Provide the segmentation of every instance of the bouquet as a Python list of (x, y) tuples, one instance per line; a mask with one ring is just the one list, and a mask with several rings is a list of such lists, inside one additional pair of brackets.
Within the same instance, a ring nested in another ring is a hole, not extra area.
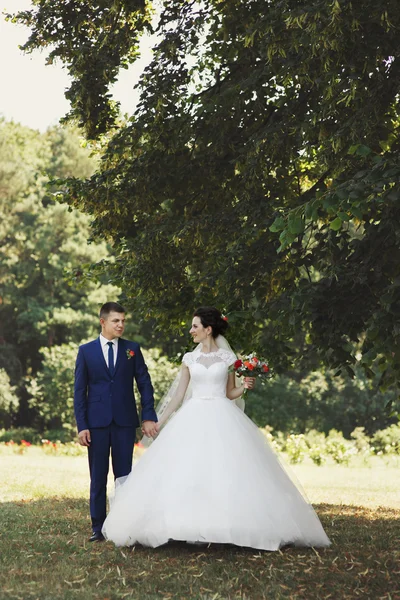
[[(255, 353), (252, 353), (242, 359), (237, 359), (233, 364), (230, 369), (230, 371), (235, 373), (239, 377), (251, 377), (270, 378), (272, 377), (272, 373), (267, 361), (264, 359), (257, 357)], [(247, 390), (246, 388), (243, 394), (246, 394)]]

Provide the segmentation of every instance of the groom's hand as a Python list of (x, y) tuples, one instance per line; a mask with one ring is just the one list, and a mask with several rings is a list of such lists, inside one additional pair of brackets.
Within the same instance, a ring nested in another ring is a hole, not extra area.
[(155, 437), (157, 434), (156, 422), (152, 421), (143, 421), (142, 424), (142, 433), (148, 437)]
[(80, 444), (80, 445), (89, 447), (91, 442), (90, 431), (86, 429), (81, 431), (78, 434), (78, 440)]

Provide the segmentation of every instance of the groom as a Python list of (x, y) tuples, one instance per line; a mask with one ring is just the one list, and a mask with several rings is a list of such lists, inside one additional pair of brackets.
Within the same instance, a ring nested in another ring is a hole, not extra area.
[(104, 538), (101, 531), (106, 515), (106, 491), (110, 450), (111, 448), (112, 465), (115, 478), (127, 476), (131, 470), (136, 428), (139, 424), (134, 395), (133, 384), (135, 378), (141, 396), (142, 416), (142, 431), (149, 437), (156, 435), (156, 417), (151, 380), (138, 343), (122, 339), (125, 323), (125, 310), (119, 303), (107, 302), (100, 310), (101, 335), (97, 339), (79, 347), (76, 363), (74, 397), (74, 406), (80, 444), (88, 447), (90, 478), (90, 511), (93, 531), (90, 541), (102, 541)]

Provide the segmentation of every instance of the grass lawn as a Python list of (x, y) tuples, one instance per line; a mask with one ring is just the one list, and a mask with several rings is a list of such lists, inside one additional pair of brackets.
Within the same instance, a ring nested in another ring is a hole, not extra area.
[(300, 465), (291, 468), (313, 503), (333, 544), (331, 548), (324, 550), (288, 549), (282, 552), (270, 553), (232, 547), (213, 546), (200, 548), (178, 543), (155, 549), (116, 549), (111, 543), (89, 544), (90, 526), (88, 511), (88, 475), (86, 457), (45, 456), (40, 448), (29, 448), (25, 455), (0, 454), (0, 600), (16, 599), (59, 600), (79, 599), (94, 600), (129, 598), (144, 600), (167, 598), (215, 600), (228, 599), (325, 599), (400, 600), (400, 489), (399, 460), (386, 462), (382, 459), (373, 459), (370, 466), (357, 465), (352, 467)]

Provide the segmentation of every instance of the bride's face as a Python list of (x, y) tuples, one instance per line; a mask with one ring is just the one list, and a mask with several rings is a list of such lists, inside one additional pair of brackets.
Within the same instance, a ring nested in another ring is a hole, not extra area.
[(196, 343), (200, 343), (207, 339), (211, 333), (211, 327), (204, 328), (199, 317), (195, 316), (192, 321), (192, 326), (189, 333), (191, 334), (194, 342)]

